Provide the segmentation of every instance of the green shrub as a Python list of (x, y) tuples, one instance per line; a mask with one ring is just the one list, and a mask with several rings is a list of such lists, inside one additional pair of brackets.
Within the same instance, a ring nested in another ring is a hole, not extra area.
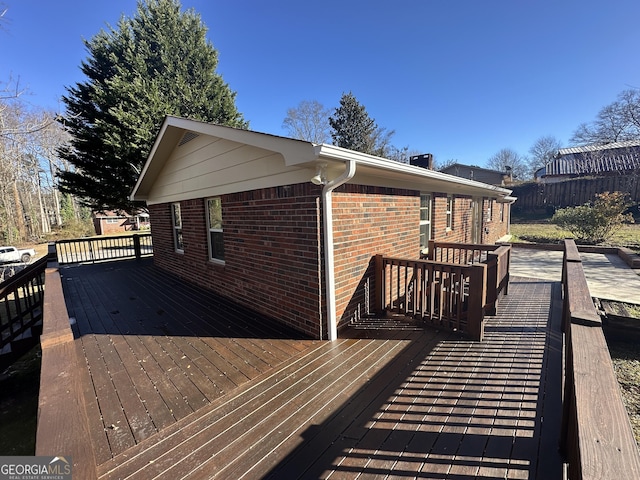
[(596, 194), (596, 201), (579, 206), (560, 209), (553, 215), (551, 222), (559, 227), (572, 233), (579, 242), (593, 244), (605, 242), (625, 223), (633, 223), (633, 218), (631, 214), (625, 213), (632, 204), (627, 198), (627, 194), (619, 192)]

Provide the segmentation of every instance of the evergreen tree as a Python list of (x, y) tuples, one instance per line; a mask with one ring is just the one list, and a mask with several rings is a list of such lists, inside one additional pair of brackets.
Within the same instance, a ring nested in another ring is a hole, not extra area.
[(60, 150), (60, 156), (74, 166), (73, 171), (59, 172), (61, 191), (75, 195), (94, 210), (130, 210), (135, 206), (128, 199), (151, 148), (155, 136), (165, 116), (172, 115), (243, 128), (248, 127), (235, 105), (235, 94), (216, 72), (218, 53), (206, 38), (206, 29), (199, 16), (192, 10), (182, 12), (179, 0), (139, 0), (136, 15), (131, 18), (121, 17), (116, 29), (103, 30), (85, 44), (89, 54), (88, 59), (82, 62), (81, 69), (88, 80), (67, 88), (68, 96), (62, 97), (67, 109), (62, 121), (73, 136), (70, 145)]
[(331, 135), (336, 146), (346, 148), (364, 153), (374, 154), (375, 146), (375, 140), (374, 135), (377, 131), (377, 127), (374, 120), (370, 118), (364, 106), (360, 104), (351, 92), (347, 94), (343, 94), (340, 100), (340, 106), (335, 109), (334, 115), (329, 118), (329, 123), (332, 129)]

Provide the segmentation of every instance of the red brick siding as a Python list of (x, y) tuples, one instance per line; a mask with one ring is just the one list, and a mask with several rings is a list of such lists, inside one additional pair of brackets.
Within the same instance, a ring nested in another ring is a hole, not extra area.
[[(468, 196), (454, 195), (453, 218), (453, 224), (451, 229), (446, 229), (446, 210), (447, 198), (446, 194), (434, 193), (433, 197), (432, 230), (432, 239), (439, 241), (469, 243), (473, 243), (473, 212), (472, 208), (473, 198)], [(508, 234), (509, 205), (504, 204), (504, 220), (500, 222), (500, 205), (495, 199), (481, 198), (482, 204), (482, 222), (479, 234), (479, 243), (492, 244), (502, 237)], [(492, 219), (488, 222), (489, 201), (492, 205)]]
[(439, 241), (467, 243), (472, 241), (472, 201), (471, 197), (453, 195), (453, 201), (452, 226), (449, 230), (446, 225), (447, 195), (440, 193), (433, 193), (432, 235), (432, 239)]
[[(492, 244), (494, 243), (509, 233), (508, 223), (509, 217), (509, 204), (500, 204), (494, 199), (485, 198), (483, 202), (484, 227), (483, 230), (481, 243), (488, 244)], [(491, 202), (491, 218), (489, 218), (489, 205)], [(500, 209), (503, 208), (503, 217), (501, 221)]]
[[(209, 262), (208, 257), (205, 199), (181, 201), (184, 245), (184, 254), (174, 252), (170, 204), (152, 205), (150, 209), (156, 264), (184, 279), (210, 289), (252, 309), (281, 321), (316, 338), (326, 338), (326, 317), (324, 273), (321, 215), (321, 188), (310, 184), (303, 184), (227, 195), (222, 197), (225, 256), (225, 265)], [(333, 193), (334, 249), (337, 316), (340, 327), (369, 311), (373, 288), (373, 257), (377, 254), (417, 260), (420, 254), (419, 221), (420, 191), (393, 189), (346, 184)], [(446, 194), (432, 193), (432, 238), (436, 240), (467, 243), (472, 241), (472, 197), (455, 196), (452, 229), (446, 229)], [(481, 242), (492, 243), (507, 232), (508, 213), (506, 209), (504, 222), (500, 222), (499, 205), (494, 201), (493, 220), (482, 227)], [(483, 208), (489, 208), (487, 199)]]
[(415, 259), (419, 258), (420, 249), (419, 238), (419, 220), (420, 192), (409, 190), (399, 190), (353, 185), (345, 185), (333, 194), (334, 245), (336, 296), (336, 311), (339, 327), (346, 325), (350, 321), (368, 312), (370, 299), (374, 289), (373, 274), (373, 257), (377, 254), (403, 258)]
[(118, 218), (116, 223), (108, 223), (106, 218), (94, 218), (94, 228), (97, 235), (107, 235), (134, 230), (135, 223), (134, 219), (126, 218)]
[(222, 196), (225, 261), (224, 266), (208, 261), (208, 232), (206, 226), (205, 199), (181, 201), (184, 245), (184, 255), (174, 251), (169, 204), (154, 205), (150, 209), (153, 224), (154, 256), (156, 264), (186, 280), (212, 290), (239, 303), (287, 324), (316, 338), (325, 336), (321, 294), (321, 274), (318, 257), (320, 237), (318, 220), (319, 216), (319, 187), (309, 184), (259, 190)]

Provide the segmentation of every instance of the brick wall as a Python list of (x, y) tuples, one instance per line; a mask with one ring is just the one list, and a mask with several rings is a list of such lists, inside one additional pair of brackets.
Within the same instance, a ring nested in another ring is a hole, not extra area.
[[(453, 216), (452, 229), (446, 229), (447, 194), (433, 193), (432, 240), (462, 243), (473, 243), (473, 198), (469, 196), (454, 195)], [(479, 230), (479, 243), (492, 244), (508, 233), (509, 205), (504, 204), (503, 221), (500, 220), (500, 205), (495, 199), (481, 198), (482, 206), (482, 223)], [(491, 203), (491, 220), (489, 220), (489, 207)]]
[(133, 230), (135, 225), (134, 219), (128, 218), (117, 218), (117, 223), (108, 223), (106, 218), (94, 218), (94, 227), (96, 234), (101, 235), (109, 235)]
[[(170, 204), (152, 205), (150, 211), (153, 227), (154, 257), (156, 264), (186, 280), (211, 289), (239, 303), (287, 324), (316, 338), (326, 338), (326, 318), (324, 268), (322, 264), (321, 188), (309, 183), (226, 195), (222, 196), (225, 254), (225, 265), (209, 262), (206, 220), (205, 198), (181, 202), (183, 227), (184, 253), (174, 252)], [(346, 184), (333, 193), (334, 248), (337, 313), (339, 328), (370, 312), (373, 293), (373, 257), (377, 254), (417, 260), (420, 254), (419, 220), (420, 192), (416, 191)], [(447, 194), (432, 193), (432, 238), (436, 240), (468, 243), (472, 241), (472, 197), (455, 196), (452, 228), (446, 228)], [(482, 229), (482, 243), (492, 243), (506, 233), (508, 216), (505, 210), (505, 222), (499, 222), (499, 205), (494, 200), (492, 221), (485, 224), (487, 233)], [(488, 210), (488, 199), (482, 207)]]
[(488, 244), (493, 244), (504, 236), (508, 234), (509, 230), (508, 226), (509, 216), (509, 210), (510, 206), (507, 204), (501, 204), (493, 199), (485, 198), (483, 202), (483, 213), (484, 223), (481, 241), (481, 243)]
[(447, 195), (440, 193), (433, 194), (432, 233), (432, 239), (439, 241), (467, 243), (472, 241), (472, 201), (471, 197), (453, 195), (452, 227), (449, 229), (446, 222), (447, 202)]
[(347, 184), (333, 193), (334, 248), (337, 314), (339, 328), (351, 321), (368, 313), (374, 289), (373, 276), (374, 272), (373, 257), (377, 254), (403, 258), (418, 259), (420, 254), (419, 220), (420, 192), (409, 190), (398, 190)]
[(208, 233), (206, 225), (205, 199), (181, 201), (184, 245), (184, 254), (174, 252), (170, 209), (170, 204), (152, 205), (150, 210), (153, 226), (154, 256), (156, 264), (186, 280), (210, 289), (247, 307), (285, 323), (316, 338), (325, 336), (322, 292), (324, 291), (319, 263), (319, 187), (309, 184), (265, 189), (222, 196), (225, 255), (224, 266), (208, 261)]

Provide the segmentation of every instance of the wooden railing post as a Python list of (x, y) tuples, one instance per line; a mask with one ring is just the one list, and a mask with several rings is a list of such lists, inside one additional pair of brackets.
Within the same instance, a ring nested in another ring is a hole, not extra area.
[(378, 253), (375, 257), (375, 276), (374, 303), (376, 312), (381, 315), (385, 312), (384, 297), (385, 280), (384, 261), (384, 256)]
[(487, 297), (485, 307), (485, 313), (489, 315), (495, 315), (497, 311), (498, 302), (500, 295), (508, 295), (509, 273), (510, 257), (511, 249), (511, 245), (503, 245), (492, 251), (487, 251), (485, 264), (487, 264)]
[(436, 244), (434, 240), (429, 240), (428, 243), (428, 254), (427, 259), (430, 260), (434, 260), (435, 256), (435, 254)]
[(469, 282), (468, 313), (467, 327), (469, 335), (475, 340), (482, 341), (484, 334), (484, 303), (486, 296), (486, 290), (487, 266), (483, 264), (470, 265)]
[(488, 315), (495, 315), (497, 311), (496, 307), (498, 294), (498, 255), (493, 252), (488, 252), (486, 261), (487, 269), (486, 296), (485, 313)]

